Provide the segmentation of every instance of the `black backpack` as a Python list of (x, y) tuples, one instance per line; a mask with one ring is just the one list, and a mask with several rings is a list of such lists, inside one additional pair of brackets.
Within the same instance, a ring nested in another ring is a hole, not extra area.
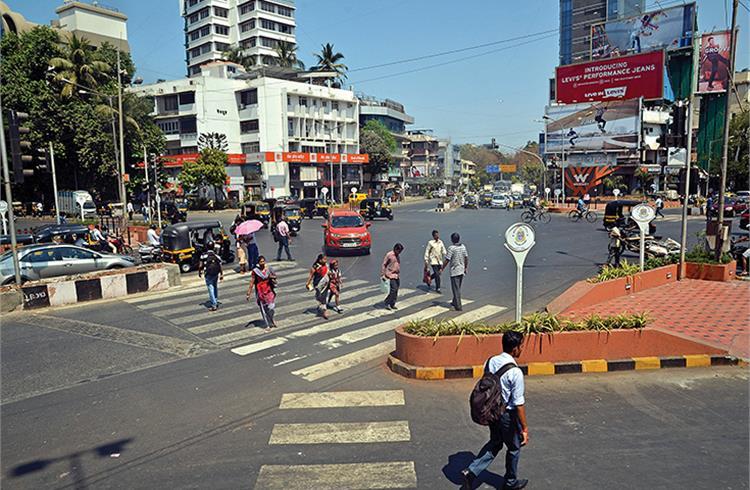
[(471, 416), (473, 421), (478, 424), (486, 426), (498, 421), (506, 409), (507, 400), (502, 399), (500, 379), (508, 370), (518, 366), (514, 363), (507, 363), (494, 374), (489, 371), (489, 359), (485, 366), (485, 370), (483, 375), (477, 383), (472, 391), (469, 399)]
[(214, 252), (209, 252), (205, 260), (205, 276), (218, 276), (221, 271), (221, 261)]

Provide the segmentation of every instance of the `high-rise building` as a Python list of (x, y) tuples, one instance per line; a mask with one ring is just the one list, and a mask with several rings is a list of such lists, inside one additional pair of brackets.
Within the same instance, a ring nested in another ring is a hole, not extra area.
[(187, 71), (188, 76), (196, 76), (201, 74), (200, 65), (222, 58), (222, 53), (235, 46), (240, 48), (243, 54), (251, 58), (255, 64), (272, 65), (276, 57), (276, 47), (280, 41), (296, 46), (295, 0), (179, 0), (184, 23)]
[(559, 66), (589, 60), (591, 47), (591, 29), (592, 25), (615, 19), (633, 16), (642, 13), (645, 8), (645, 0), (560, 0), (560, 26), (559, 49)]

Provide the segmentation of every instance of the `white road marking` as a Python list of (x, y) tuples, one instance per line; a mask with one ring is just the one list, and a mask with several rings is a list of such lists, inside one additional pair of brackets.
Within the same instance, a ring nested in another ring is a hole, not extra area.
[(407, 442), (411, 439), (408, 421), (385, 421), (387, 422), (323, 423), (306, 423), (278, 424), (274, 425), (269, 441), (269, 445), (288, 444), (335, 444), (401, 442)]
[(403, 390), (374, 390), (372, 391), (352, 391), (305, 393), (283, 393), (279, 407), (281, 409), (339, 408), (354, 407), (394, 406), (405, 404)]
[(477, 322), (490, 317), (491, 317), (508, 309), (503, 306), (499, 306), (488, 304), (471, 311), (463, 313), (455, 317), (448, 319), (457, 322), (468, 323)]
[(391, 339), (382, 343), (342, 356), (317, 364), (296, 370), (291, 373), (309, 381), (314, 381), (331, 375), (369, 361), (382, 357), (391, 352), (395, 349), (395, 340)]
[(262, 465), (255, 487), (259, 490), (327, 490), (342, 489), (355, 490), (417, 488), (417, 478), (413, 462), (387, 462), (383, 463), (320, 464), (314, 465)]
[(231, 352), (238, 355), (243, 356), (256, 352), (280, 345), (284, 344), (287, 340), (282, 337), (278, 337), (254, 344), (250, 344), (235, 348), (231, 350)]

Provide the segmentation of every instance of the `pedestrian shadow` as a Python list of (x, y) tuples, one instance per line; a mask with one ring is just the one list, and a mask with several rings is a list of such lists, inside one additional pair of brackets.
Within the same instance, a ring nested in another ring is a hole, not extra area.
[[(463, 483), (461, 472), (469, 466), (475, 457), (474, 454), (468, 451), (460, 451), (449, 456), (447, 464), (442, 469), (444, 476), (452, 483), (459, 486)], [(477, 488), (483, 483), (497, 489), (503, 488), (505, 482), (503, 477), (489, 471), (485, 470), (476, 479), (472, 488)]]

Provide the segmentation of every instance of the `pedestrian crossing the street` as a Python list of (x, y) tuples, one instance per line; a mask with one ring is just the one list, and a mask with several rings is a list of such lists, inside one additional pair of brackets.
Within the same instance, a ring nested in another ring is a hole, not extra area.
[[(268, 464), (261, 466), (255, 485), (256, 489), (275, 489), (306, 490), (310, 488), (321, 489), (335, 489), (416, 488), (418, 483), (414, 461), (381, 461), (373, 462), (314, 464)], [(395, 447), (411, 442), (411, 429), (407, 420), (399, 419), (358, 421), (354, 422), (338, 422), (334, 421), (303, 423), (277, 423), (272, 428), (268, 444), (275, 446), (326, 445), (317, 454), (326, 454), (325, 447), (343, 444), (352, 445), (351, 453), (356, 460), (361, 450), (363, 456), (368, 453), (368, 444), (388, 444)], [(349, 409), (352, 414), (361, 414), (360, 409), (375, 407), (393, 407), (407, 415), (403, 390), (375, 390), (371, 391), (353, 391), (298, 393), (283, 393), (279, 406), (280, 413), (291, 417), (290, 411), (295, 411), (295, 416), (305, 418), (309, 415), (324, 419), (328, 409)], [(335, 418), (335, 414), (330, 414), (330, 418)]]
[(132, 306), (171, 323), (208, 342), (228, 348), (238, 357), (257, 356), (275, 367), (287, 369), (289, 374), (310, 382), (314, 382), (383, 358), (395, 349), (393, 332), (398, 326), (410, 321), (448, 316), (454, 321), (473, 322), (487, 320), (504, 312), (506, 307), (489, 304), (475, 305), (471, 299), (463, 300), (465, 311), (455, 315), (448, 303), (449, 297), (418, 289), (402, 288), (399, 292), (398, 311), (384, 309), (378, 285), (363, 279), (345, 279), (342, 291), (342, 314), (329, 311), (329, 319), (325, 320), (317, 314), (317, 304), (312, 293), (304, 287), (309, 273), (294, 263), (271, 264), (278, 276), (276, 311), (277, 328), (268, 333), (263, 328), (258, 307), (253, 298), (246, 300), (249, 276), (228, 272), (219, 287), (219, 298), (222, 303), (218, 311), (209, 311), (203, 306), (208, 297), (203, 283), (192, 284), (160, 295), (158, 299), (151, 297), (136, 297), (127, 300)]

